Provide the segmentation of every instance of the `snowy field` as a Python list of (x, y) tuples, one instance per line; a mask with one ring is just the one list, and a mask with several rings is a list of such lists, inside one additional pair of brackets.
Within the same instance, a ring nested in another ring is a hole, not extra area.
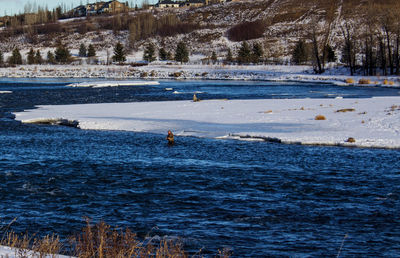
[[(79, 121), (80, 128), (84, 129), (107, 130), (120, 130), (166, 134), (167, 130), (172, 130), (177, 136), (192, 136), (212, 138), (228, 138), (248, 140), (261, 140), (280, 141), (284, 143), (319, 145), (336, 145), (383, 148), (400, 148), (400, 97), (378, 97), (367, 99), (276, 99), (254, 100), (207, 100), (198, 102), (184, 101), (96, 104), (41, 106), (37, 109), (24, 112), (16, 113), (16, 119), (25, 122), (36, 122), (43, 119), (57, 119), (61, 118)], [(323, 116), (326, 120), (315, 120), (318, 115)], [(349, 138), (354, 138), (355, 142), (348, 142)]]

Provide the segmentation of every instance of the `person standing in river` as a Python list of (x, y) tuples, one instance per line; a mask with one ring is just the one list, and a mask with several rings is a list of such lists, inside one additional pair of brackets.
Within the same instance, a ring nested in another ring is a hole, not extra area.
[(168, 144), (174, 144), (174, 136), (172, 132), (171, 131), (170, 129), (168, 132), (168, 134), (166, 138), (168, 140)]

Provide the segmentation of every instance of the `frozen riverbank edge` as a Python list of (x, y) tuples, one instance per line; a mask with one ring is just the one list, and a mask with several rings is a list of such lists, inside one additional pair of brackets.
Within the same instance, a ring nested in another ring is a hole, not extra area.
[[(13, 78), (95, 78), (118, 79), (145, 79), (149, 80), (168, 79), (185, 79), (190, 80), (194, 79), (213, 80), (253, 80), (276, 81), (289, 81), (331, 83), (338, 85), (358, 85), (359, 80), (367, 78), (370, 83), (366, 86), (393, 87), (400, 87), (400, 79), (396, 76), (376, 76), (370, 77), (360, 76), (350, 76), (348, 69), (341, 67), (334, 67), (328, 68), (324, 74), (320, 75), (314, 74), (311, 66), (267, 65), (193, 65), (187, 64), (183, 65), (159, 63), (155, 63), (150, 65), (138, 67), (115, 65), (103, 66), (105, 65), (23, 65), (15, 67), (0, 68), (0, 77)], [(355, 83), (346, 83), (347, 79), (352, 79)]]
[[(16, 113), (16, 119), (26, 123), (33, 123), (51, 119), (65, 119), (78, 121), (81, 129), (102, 130), (117, 130), (163, 134), (171, 130), (178, 136), (189, 136), (224, 139), (253, 140), (268, 141), (292, 144), (365, 147), (372, 148), (400, 148), (400, 97), (376, 97), (365, 99), (273, 99), (251, 100), (206, 100), (198, 102), (183, 101), (143, 102), (67, 105), (39, 106), (37, 109)], [(324, 120), (315, 119), (320, 115)]]
[(7, 246), (0, 246), (0, 257), (14, 258), (23, 257), (34, 257), (53, 258), (74, 258), (76, 257), (62, 255), (56, 254), (48, 254), (48, 255), (36, 253), (32, 251), (28, 250), (21, 249), (9, 247)]

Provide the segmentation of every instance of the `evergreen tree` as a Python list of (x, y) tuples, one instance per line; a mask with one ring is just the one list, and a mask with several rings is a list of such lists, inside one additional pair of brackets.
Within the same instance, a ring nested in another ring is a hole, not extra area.
[(187, 48), (185, 44), (182, 41), (178, 43), (175, 54), (175, 61), (183, 63), (185, 63), (189, 61), (189, 53)]
[(15, 65), (22, 64), (22, 57), (18, 48), (15, 48), (12, 53), (12, 54), (9, 59), (8, 61), (10, 65)]
[(91, 43), (88, 48), (87, 55), (88, 57), (92, 57), (96, 56), (96, 52), (93, 45)]
[(37, 50), (35, 56), (35, 63), (38, 64), (42, 64), (43, 62), (42, 56), (41, 55), (40, 50)]
[(148, 43), (144, 51), (143, 59), (146, 61), (150, 63), (154, 61), (155, 61), (156, 57), (155, 59), (155, 48), (154, 44), (150, 43)]
[(4, 63), (4, 56), (2, 51), (0, 51), (0, 65), (3, 65)]
[(56, 49), (55, 54), (55, 60), (59, 63), (66, 63), (70, 61), (70, 57), (71, 57), (69, 50), (65, 46), (61, 45)]
[(31, 65), (35, 63), (35, 53), (33, 49), (34, 48), (31, 48), (27, 55), (27, 61), (29, 65)]
[(230, 48), (228, 48), (227, 54), (225, 58), (225, 62), (228, 63), (232, 63), (234, 61), (233, 58), (232, 53)]
[(327, 45), (325, 49), (327, 58), (327, 62), (336, 62), (336, 56), (334, 51), (330, 45)]
[(48, 51), (47, 54), (47, 61), (49, 64), (53, 64), (55, 63), (55, 59), (54, 54), (50, 51)]
[(217, 56), (215, 52), (216, 51), (213, 51), (211, 56), (211, 60), (213, 64), (216, 64), (218, 60)]
[(87, 51), (86, 47), (83, 43), (80, 45), (79, 52), (79, 56), (82, 57), (86, 57), (87, 55)]
[(114, 54), (113, 59), (116, 63), (117, 62), (121, 63), (126, 61), (126, 58), (124, 49), (123, 45), (119, 42), (115, 45), (114, 50)]
[(252, 55), (252, 62), (256, 64), (260, 62), (264, 54), (263, 48), (262, 48), (261, 44), (257, 43), (255, 43), (253, 44)]
[(169, 50), (167, 53), (167, 60), (173, 60), (173, 57), (171, 52)]
[(293, 51), (292, 56), (292, 61), (296, 64), (303, 64), (307, 62), (309, 58), (309, 55), (307, 47), (304, 41), (303, 40), (299, 40), (296, 45)]
[(168, 59), (168, 54), (164, 48), (161, 48), (159, 51), (159, 59), (162, 60), (163, 60), (163, 61)]
[(250, 63), (251, 59), (251, 51), (249, 46), (247, 42), (245, 41), (243, 41), (241, 48), (239, 50), (237, 60), (240, 64), (245, 64)]

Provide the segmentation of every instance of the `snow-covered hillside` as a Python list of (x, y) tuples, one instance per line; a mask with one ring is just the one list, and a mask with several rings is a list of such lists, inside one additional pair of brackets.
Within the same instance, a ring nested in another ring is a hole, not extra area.
[[(354, 17), (350, 18), (343, 14), (343, 1), (319, 1), (318, 6), (311, 1), (279, 0), (257, 0), (232, 2), (190, 9), (184, 8), (166, 10), (143, 10), (120, 15), (116, 17), (91, 17), (58, 21), (62, 27), (60, 32), (52, 34), (39, 34), (32, 40), (27, 34), (3, 37), (1, 50), (5, 53), (5, 59), (9, 56), (12, 49), (16, 47), (20, 48), (24, 58), (31, 47), (41, 50), (43, 57), (50, 50), (54, 50), (59, 43), (66, 44), (71, 50), (72, 54), (76, 56), (81, 43), (94, 45), (100, 61), (105, 62), (106, 57), (112, 55), (113, 47), (118, 40), (126, 46), (130, 46), (128, 53), (128, 61), (137, 61), (142, 60), (144, 44), (151, 41), (158, 47), (163, 47), (168, 51), (174, 52), (178, 42), (183, 41), (189, 46), (191, 61), (198, 61), (210, 57), (212, 52), (216, 52), (220, 60), (224, 58), (229, 47), (235, 55), (242, 42), (229, 40), (227, 31), (233, 26), (248, 21), (262, 21), (264, 28), (263, 36), (249, 41), (250, 43), (257, 42), (263, 45), (266, 59), (270, 62), (277, 63), (288, 63), (295, 43), (300, 39), (308, 39), (311, 28), (316, 27), (322, 37), (325, 32), (326, 28), (330, 26), (329, 44), (340, 54), (343, 41), (341, 26), (345, 19), (359, 19), (358, 13), (354, 11)], [(106, 28), (104, 24), (120, 23), (147, 12), (158, 19), (162, 17), (175, 16), (182, 22), (186, 24), (198, 24), (198, 28), (188, 33), (162, 37), (157, 34), (143, 40), (139, 40), (133, 44), (129, 40), (129, 32), (128, 28), (116, 31)], [(81, 26), (85, 26), (85, 32), (79, 31)]]

